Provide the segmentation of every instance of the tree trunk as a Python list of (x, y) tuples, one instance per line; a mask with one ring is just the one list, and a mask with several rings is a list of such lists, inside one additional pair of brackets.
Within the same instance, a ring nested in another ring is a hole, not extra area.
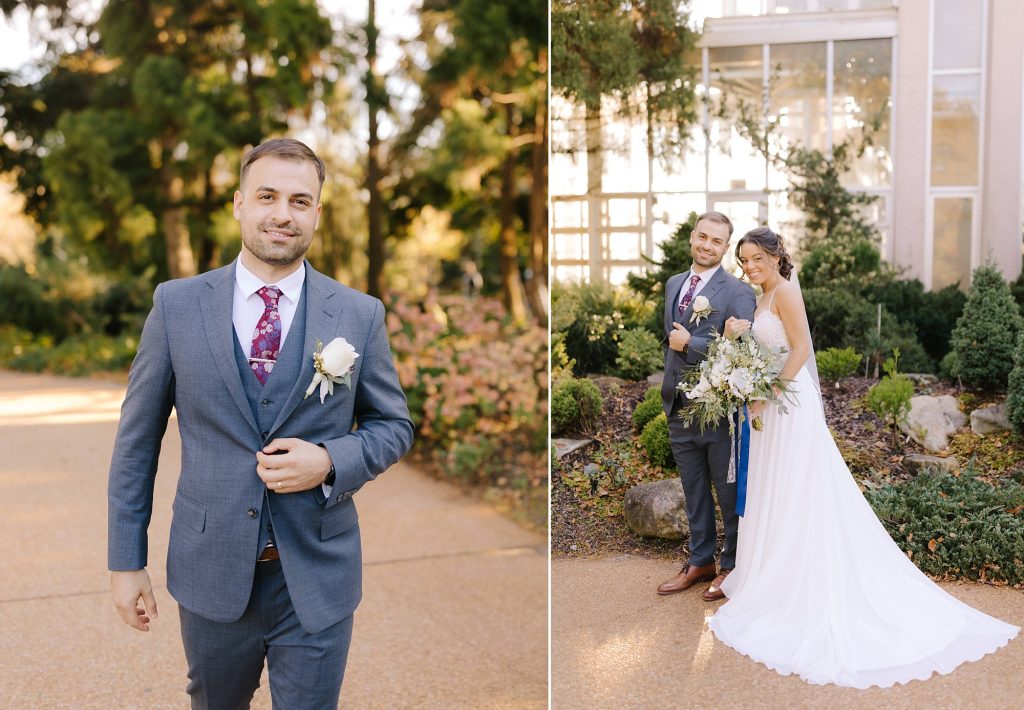
[[(199, 271), (204, 272), (212, 270), (220, 266), (220, 262), (222, 251), (221, 245), (212, 237), (209, 218), (208, 217), (198, 222), (195, 236), (199, 245)], [(211, 183), (212, 167), (203, 177), (203, 194), (200, 203), (205, 214), (212, 214), (214, 210)]]
[(502, 284), (503, 301), (509, 314), (516, 322), (521, 323), (526, 320), (526, 311), (523, 296), (523, 290), (518, 268), (518, 250), (517, 237), (514, 224), (514, 202), (516, 149), (513, 145), (518, 132), (515, 121), (515, 106), (510, 103), (505, 105), (507, 129), (507, 136), (510, 144), (503, 162), (500, 204), (500, 268)]
[(369, 118), (368, 125), (369, 132), (367, 176), (367, 188), (369, 193), (368, 216), (368, 257), (367, 290), (370, 295), (380, 298), (383, 294), (384, 240), (382, 225), (382, 202), (380, 186), (379, 143), (378, 131), (379, 89), (375, 71), (377, 48), (377, 28), (375, 22), (375, 0), (369, 0), (368, 16), (366, 29), (367, 39), (367, 55), (368, 67), (365, 80)]
[(588, 230), (589, 236), (589, 282), (596, 283), (604, 281), (601, 265), (601, 207), (603, 160), (603, 144), (601, 130), (601, 116), (600, 99), (596, 105), (587, 104), (585, 117), (586, 131), (587, 161)]
[[(542, 100), (538, 104), (535, 119), (532, 153), (530, 205), (530, 267), (532, 276), (527, 284), (527, 293), (531, 309), (538, 323), (546, 326), (548, 315), (548, 266), (547, 153), (547, 123), (546, 102)], [(540, 54), (540, 62), (542, 69), (546, 64), (546, 53), (542, 50)]]
[(196, 275), (196, 266), (186, 220), (186, 213), (182, 203), (184, 195), (184, 180), (175, 173), (171, 165), (173, 145), (165, 140), (163, 146), (163, 163), (160, 168), (163, 198), (165, 206), (161, 214), (161, 223), (164, 235), (169, 277), (174, 279)]

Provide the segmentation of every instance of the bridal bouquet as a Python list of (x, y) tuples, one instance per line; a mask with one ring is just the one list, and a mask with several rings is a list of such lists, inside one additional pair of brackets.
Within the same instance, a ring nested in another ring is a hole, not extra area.
[[(769, 347), (758, 343), (748, 331), (735, 339), (717, 335), (710, 343), (706, 358), (677, 386), (689, 400), (680, 413), (687, 425), (696, 420), (702, 432), (722, 419), (728, 417), (731, 433), (735, 434), (733, 416), (738, 411), (742, 418), (744, 405), (752, 401), (763, 400), (778, 404), (783, 412), (787, 410), (780, 394), (788, 391), (787, 383), (778, 376), (783, 366), (782, 349)], [(762, 425), (760, 418), (755, 418), (751, 425), (760, 432)]]

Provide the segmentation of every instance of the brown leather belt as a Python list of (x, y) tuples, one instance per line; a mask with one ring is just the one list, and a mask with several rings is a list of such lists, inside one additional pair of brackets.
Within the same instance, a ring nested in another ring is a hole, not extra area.
[(279, 553), (277, 548), (267, 546), (262, 552), (257, 561), (260, 562), (279, 560)]

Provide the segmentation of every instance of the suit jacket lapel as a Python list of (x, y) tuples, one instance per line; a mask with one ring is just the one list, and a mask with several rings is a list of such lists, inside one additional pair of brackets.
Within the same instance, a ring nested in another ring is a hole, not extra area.
[(298, 377), (270, 432), (271, 436), (287, 419), (302, 401), (315, 372), (312, 355), (316, 350), (318, 339), (325, 347), (336, 336), (341, 323), (340, 315), (342, 308), (340, 300), (336, 296), (334, 289), (330, 288), (329, 280), (305, 262), (306, 278), (305, 310), (306, 320), (301, 369)]
[(687, 281), (690, 272), (688, 271), (679, 275), (677, 283), (667, 290), (666, 296), (665, 327), (666, 333), (671, 333), (673, 322), (677, 322), (676, 319), (677, 309), (681, 295), (683, 286)]
[(724, 268), (720, 267), (706, 286), (700, 291), (699, 295), (705, 296), (710, 301), (724, 285), (726, 281)]
[(213, 356), (214, 362), (223, 379), (232, 398), (245, 419), (254, 430), (258, 432), (258, 427), (243, 389), (239, 371), (235, 361), (234, 342), (236, 338), (232, 315), (235, 278), (235, 265), (233, 263), (218, 275), (207, 279), (206, 283), (211, 290), (207, 297), (200, 298), (200, 306), (205, 333)]

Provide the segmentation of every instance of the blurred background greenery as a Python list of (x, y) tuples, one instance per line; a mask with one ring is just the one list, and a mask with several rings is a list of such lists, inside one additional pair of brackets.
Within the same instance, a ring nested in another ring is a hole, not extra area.
[[(438, 323), (473, 312), (488, 315), (431, 331), (436, 339), (416, 339), (417, 348), (485, 350), (490, 346), (473, 328), (518, 344), (524, 353), (546, 353), (547, 289), (546, 135), (547, 7), (543, 0), (359, 0), (258, 0), (193, 2), (129, 0), (0, 0), (0, 159), (0, 303), (0, 367), (76, 375), (128, 369), (155, 284), (221, 267), (236, 258), (241, 240), (230, 207), (243, 152), (268, 138), (285, 134), (307, 142), (327, 164), (321, 224), (308, 256), (316, 269), (380, 297), (406, 320), (391, 319), (394, 335), (425, 314)], [(455, 406), (475, 412), (421, 434), (421, 455), (440, 472), (485, 488), (511, 491), (513, 509), (546, 485), (546, 366), (532, 379), (532, 392), (510, 395), (502, 370), (510, 366), (494, 359), (434, 358), (432, 376), (447, 367), (445, 387), (426, 387), (423, 368), (405, 367), (403, 385), (415, 392), (414, 415), (421, 425)], [(490, 462), (513, 438), (535, 454), (513, 470)], [(470, 476), (465, 461), (452, 453), (455, 442), (477, 441)], [(460, 377), (469, 367), (491, 367), (480, 383)], [(545, 517), (539, 507), (531, 515), (538, 526)], [(509, 397), (515, 406), (490, 406)]]

